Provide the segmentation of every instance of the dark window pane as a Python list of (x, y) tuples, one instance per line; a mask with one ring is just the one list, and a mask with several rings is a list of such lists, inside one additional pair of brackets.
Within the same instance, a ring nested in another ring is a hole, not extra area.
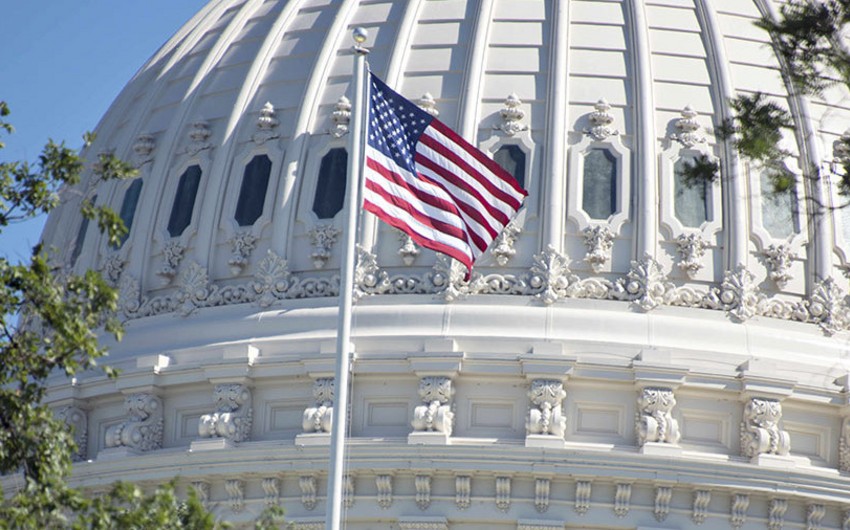
[[(84, 217), (81, 222), (77, 235), (74, 242), (74, 245), (71, 256), (71, 268), (75, 265), (82, 251), (89, 223), (89, 218)], [(95, 195), (91, 200), (92, 204), (96, 204), (97, 196)]]
[(312, 209), (315, 214), (321, 219), (333, 218), (343, 207), (346, 185), (347, 161), (347, 151), (342, 148), (333, 148), (322, 159), (320, 164), (318, 181)]
[(142, 187), (142, 179), (136, 179), (130, 186), (125, 193), (120, 212), (120, 216), (127, 230), (126, 234), (122, 237), (118, 246), (120, 248), (128, 238), (131, 230), (136, 209)]
[(495, 154), (494, 159), (500, 166), (513, 176), (522, 188), (525, 188), (526, 154), (521, 148), (515, 145), (502, 146)]
[(583, 190), (582, 209), (593, 219), (605, 220), (615, 212), (617, 195), (617, 161), (608, 149), (592, 149), (584, 157), (583, 180)]
[(764, 227), (770, 235), (776, 238), (785, 238), (798, 231), (798, 209), (796, 187), (792, 179), (791, 185), (787, 189), (780, 191), (776, 191), (774, 181), (768, 172), (764, 171), (761, 175), (760, 183), (762, 219)]
[(186, 169), (180, 178), (167, 229), (171, 237), (177, 237), (181, 235), (191, 222), (194, 205), (201, 176), (201, 168), (197, 165), (193, 165)]
[(239, 226), (252, 226), (262, 214), (266, 196), (271, 167), (271, 160), (265, 155), (260, 155), (255, 157), (246, 165), (234, 217)]
[(684, 167), (686, 163), (693, 164), (693, 158), (682, 158), (677, 161), (674, 168), (674, 212), (677, 219), (686, 227), (699, 228), (707, 219), (707, 203), (708, 181), (703, 179), (693, 182), (686, 182), (684, 175)]

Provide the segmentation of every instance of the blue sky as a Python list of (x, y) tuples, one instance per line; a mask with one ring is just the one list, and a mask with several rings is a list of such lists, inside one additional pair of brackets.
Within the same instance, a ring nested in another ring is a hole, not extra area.
[[(125, 84), (154, 52), (208, 1), (206, 0), (20, 0), (3, 2), (0, 32), (0, 98), (10, 105), (11, 114), (8, 118), (17, 131), (10, 136), (3, 136), (7, 148), (0, 151), (0, 161), (23, 160), (34, 162), (48, 138), (65, 141), (71, 147), (81, 147), (83, 132), (93, 129)], [(44, 219), (5, 228), (0, 235), (0, 255), (15, 260), (28, 256), (31, 246), (38, 242)]]

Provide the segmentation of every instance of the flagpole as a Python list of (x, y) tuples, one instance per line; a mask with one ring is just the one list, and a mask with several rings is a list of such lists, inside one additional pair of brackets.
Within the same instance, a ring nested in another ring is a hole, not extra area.
[(358, 202), (360, 196), (363, 144), (363, 113), (365, 109), (366, 75), (365, 58), (369, 51), (362, 46), (369, 34), (364, 28), (355, 28), (353, 32), (355, 61), (354, 66), (354, 90), (348, 159), (348, 184), (346, 188), (347, 212), (345, 231), (344, 253), (341, 265), (339, 315), (337, 339), (337, 355), (334, 388), (335, 395), (330, 454), (330, 465), (327, 494), (326, 530), (339, 530), (343, 503), (343, 475), (345, 438), (347, 422), (349, 374), (350, 370), (351, 322), (357, 222), (360, 210)]

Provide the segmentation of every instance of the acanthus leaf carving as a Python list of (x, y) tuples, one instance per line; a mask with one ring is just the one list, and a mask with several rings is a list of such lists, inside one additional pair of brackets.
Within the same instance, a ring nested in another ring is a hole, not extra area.
[(711, 492), (708, 490), (695, 490), (693, 496), (692, 519), (696, 525), (701, 525), (706, 519), (711, 498)]
[(72, 434), (76, 449), (71, 456), (73, 461), (85, 461), (87, 454), (87, 443), (88, 439), (87, 416), (86, 412), (81, 408), (74, 406), (66, 406), (57, 411), (57, 418), (66, 424)]
[(583, 229), (584, 244), (587, 250), (584, 260), (589, 264), (594, 272), (599, 273), (610, 259), (615, 235), (607, 225), (594, 225)]
[(677, 444), (681, 436), (677, 420), (672, 417), (672, 411), (676, 404), (675, 396), (671, 389), (659, 388), (643, 388), (638, 397), (638, 411), (636, 421), (636, 428), (638, 439), (638, 443), (641, 447), (648, 442)]
[(439, 117), (439, 110), (438, 112), (436, 101), (430, 93), (426, 91), (422, 96), (417, 102), (417, 105), (424, 111), (430, 115), (434, 117)]
[(397, 231), (400, 240), (402, 244), (398, 251), (399, 256), (401, 256), (402, 260), (405, 265), (410, 266), (415, 262), (416, 258), (420, 255), (421, 251), (409, 235), (401, 231)]
[(723, 281), (719, 289), (713, 289), (708, 295), (707, 306), (722, 308), (735, 319), (741, 322), (747, 321), (758, 314), (764, 298), (758, 291), (754, 275), (742, 265), (738, 265), (734, 271), (726, 271)]
[(534, 261), (531, 270), (529, 285), (534, 291), (534, 297), (547, 305), (551, 305), (557, 301), (569, 297), (568, 290), (571, 283), (579, 280), (571, 272), (569, 268), (569, 259), (550, 245), (541, 253), (533, 256)]
[(706, 249), (709, 248), (709, 243), (698, 233), (680, 234), (676, 240), (677, 249), (680, 259), (678, 266), (688, 278), (694, 278), (699, 271), (703, 266), (702, 260), (705, 254)]
[(200, 308), (218, 305), (220, 298), (220, 290), (218, 286), (210, 282), (207, 269), (193, 261), (184, 271), (180, 278), (179, 291), (177, 295), (178, 309), (179, 313), (184, 317), (192, 314)]
[(228, 241), (230, 243), (232, 252), (228, 262), (230, 269), (232, 275), (236, 276), (240, 274), (247, 265), (251, 254), (255, 248), (257, 237), (250, 232), (247, 231), (234, 234)]
[(591, 136), (594, 140), (601, 141), (605, 141), (611, 136), (619, 135), (618, 131), (610, 127), (614, 120), (613, 116), (610, 112), (611, 106), (604, 98), (600, 98), (594, 106), (595, 111), (589, 114), (588, 118), (592, 126), (584, 131), (587, 135)]
[(295, 282), (295, 280), (289, 271), (287, 261), (269, 249), (265, 258), (260, 262), (254, 275), (255, 279), (251, 284), (252, 291), (256, 296), (256, 303), (261, 307), (269, 307), (277, 301), (285, 299), (288, 292)]
[(562, 381), (557, 380), (535, 379), (531, 385), (528, 396), (534, 406), (530, 408), (527, 419), (526, 428), (528, 435), (549, 435), (563, 438), (566, 431), (566, 419), (563, 414), (562, 403), (566, 396)]
[(163, 279), (163, 285), (169, 285), (177, 273), (178, 268), (184, 256), (185, 246), (177, 240), (172, 240), (165, 244), (162, 249), (163, 259), (163, 264), (155, 273)]
[(101, 270), (104, 278), (110, 286), (117, 287), (120, 285), (121, 279), (126, 263), (125, 259), (118, 253), (113, 253), (104, 261)]
[(262, 145), (273, 139), (279, 138), (280, 134), (277, 129), (280, 123), (277, 117), (275, 108), (272, 103), (267, 101), (263, 106), (259, 113), (256, 123), (256, 130), (252, 137), (253, 142), (258, 145)]
[(698, 113), (688, 104), (681, 112), (681, 118), (676, 120), (675, 126), (679, 132), (674, 134), (670, 135), (670, 139), (677, 141), (687, 148), (692, 148), (697, 145), (706, 143), (706, 139), (702, 133), (700, 124), (696, 119)]
[(817, 323), (825, 333), (832, 335), (847, 328), (850, 321), (850, 315), (844, 302), (846, 295), (832, 278), (828, 278), (815, 285), (808, 302), (808, 309), (813, 321)]
[(324, 268), (330, 258), (332, 248), (341, 231), (330, 224), (321, 224), (315, 226), (309, 233), (312, 242), (313, 248), (311, 255), (314, 267), (318, 269)]
[(357, 259), (354, 274), (354, 299), (358, 300), (368, 295), (381, 294), (389, 290), (390, 286), (389, 278), (387, 273), (381, 270), (377, 263), (377, 258), (375, 254), (364, 249), (358, 245), (357, 248)]
[(644, 311), (649, 311), (664, 303), (669, 293), (675, 289), (671, 282), (666, 282), (659, 263), (649, 254), (645, 254), (641, 260), (631, 260), (631, 267), (625, 278), (618, 279), (614, 286), (612, 295), (615, 299), (628, 300), (632, 302)]
[(337, 101), (334, 110), (331, 115), (331, 119), (333, 126), (330, 132), (335, 138), (340, 138), (348, 133), (351, 116), (352, 105), (349, 99), (343, 94)]
[(314, 382), (312, 391), (315, 404), (305, 409), (303, 416), (302, 426), (305, 433), (310, 433), (314, 432), (323, 433), (330, 433), (332, 428), (334, 395), (334, 378), (317, 378)]
[(776, 245), (772, 244), (762, 252), (769, 269), (769, 278), (782, 290), (793, 277), (790, 271), (791, 262), (795, 257), (789, 246), (784, 244)]
[(208, 123), (205, 121), (198, 121), (191, 124), (188, 136), (190, 141), (183, 152), (192, 156), (196, 155), (200, 152), (211, 148), (212, 144), (208, 141), (212, 133)]
[(510, 260), (516, 253), (515, 244), (518, 237), (521, 232), (521, 228), (511, 220), (504, 228), (495, 239), (490, 249), (490, 253), (494, 258), (499, 266), (505, 267)]
[(436, 260), (429, 277), (431, 284), (434, 288), (438, 297), (449, 303), (467, 296), (470, 290), (470, 282), (466, 280), (467, 269), (459, 262), (443, 254), (437, 254)]
[(420, 379), (419, 396), (425, 404), (415, 407), (412, 425), (415, 431), (426, 431), (441, 432), (451, 436), (452, 432), (454, 417), (450, 403), (454, 392), (451, 379), (447, 377), (437, 376), (428, 376)]
[(788, 433), (780, 428), (779, 423), (782, 416), (781, 404), (775, 400), (754, 397), (750, 399), (745, 406), (741, 428), (741, 447), (742, 455), (751, 458), (761, 454), (787, 455), (790, 451), (790, 437)]
[(153, 160), (153, 156), (152, 154), (156, 146), (155, 137), (152, 135), (144, 133), (139, 135), (133, 145), (133, 150), (136, 156), (136, 167), (140, 168)]
[(141, 451), (149, 451), (162, 448), (163, 420), (162, 401), (158, 396), (148, 393), (135, 393), (125, 396), (124, 408), (128, 418), (123, 422), (112, 426), (107, 429), (105, 435), (105, 444), (106, 448), (125, 447)]
[(251, 391), (247, 386), (240, 384), (217, 384), (214, 391), (214, 399), (216, 403), (216, 409), (213, 413), (202, 415), (199, 421), (199, 435), (204, 438), (222, 438), (235, 442), (247, 441), (250, 436), (252, 422)]
[(522, 102), (516, 93), (512, 93), (505, 99), (503, 108), (499, 111), (502, 121), (498, 126), (494, 126), (494, 129), (500, 130), (509, 136), (513, 136), (521, 132), (528, 130), (528, 126), (521, 123), (526, 114), (521, 108)]

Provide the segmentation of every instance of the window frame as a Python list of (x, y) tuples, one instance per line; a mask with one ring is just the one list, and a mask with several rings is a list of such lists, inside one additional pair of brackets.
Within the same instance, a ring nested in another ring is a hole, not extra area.
[[(603, 140), (597, 140), (585, 135), (580, 141), (569, 148), (567, 170), (567, 221), (574, 225), (578, 234), (582, 233), (585, 229), (593, 226), (604, 225), (608, 226), (615, 235), (621, 235), (623, 226), (629, 222), (632, 188), (631, 179), (631, 153), (622, 143), (619, 135), (613, 135)], [(614, 212), (606, 219), (592, 219), (583, 208), (584, 164), (584, 157), (593, 149), (607, 149), (617, 162), (616, 180), (617, 188), (616, 207)]]

